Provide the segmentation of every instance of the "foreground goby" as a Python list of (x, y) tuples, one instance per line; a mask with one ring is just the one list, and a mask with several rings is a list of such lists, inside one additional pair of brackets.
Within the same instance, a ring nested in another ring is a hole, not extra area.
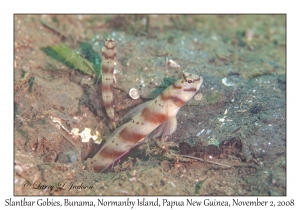
[(203, 78), (195, 74), (187, 73), (183, 73), (182, 78), (178, 80), (166, 89), (157, 97), (146, 104), (147, 106), (143, 107), (131, 120), (120, 127), (113, 132), (99, 151), (92, 159), (93, 168), (95, 172), (102, 172), (113, 163), (129, 152), (133, 148), (140, 144), (148, 135), (154, 131), (155, 135), (166, 136), (171, 134), (176, 130), (177, 124), (176, 116), (180, 108), (186, 104), (195, 94), (199, 89), (203, 81)]

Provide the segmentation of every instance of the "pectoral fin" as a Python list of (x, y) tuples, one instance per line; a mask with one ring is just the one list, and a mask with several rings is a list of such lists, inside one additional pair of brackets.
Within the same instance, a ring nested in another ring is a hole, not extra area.
[(168, 120), (162, 124), (153, 132), (152, 137), (163, 137), (171, 135), (175, 130), (176, 132), (177, 126), (177, 121), (176, 117), (170, 117), (172, 118), (168, 118)]

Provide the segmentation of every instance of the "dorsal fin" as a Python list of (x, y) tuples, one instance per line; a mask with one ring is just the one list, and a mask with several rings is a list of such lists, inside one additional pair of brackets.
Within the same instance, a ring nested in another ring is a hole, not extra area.
[(144, 108), (149, 106), (153, 100), (149, 100), (151, 101), (144, 102), (138, 105), (131, 110), (123, 116), (120, 120), (121, 124), (122, 123), (128, 122), (131, 119), (135, 117), (136, 115), (141, 113), (141, 112)]

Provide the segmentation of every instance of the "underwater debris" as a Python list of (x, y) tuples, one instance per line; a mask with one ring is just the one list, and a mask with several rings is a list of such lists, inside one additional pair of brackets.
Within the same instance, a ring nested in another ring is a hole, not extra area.
[(174, 61), (170, 59), (166, 58), (167, 64), (169, 66), (172, 68), (180, 68), (180, 65), (178, 64)]
[(100, 135), (98, 131), (96, 131), (96, 135), (91, 135), (91, 130), (90, 128), (86, 128), (80, 133), (79, 134), (79, 130), (78, 128), (74, 128), (70, 133), (76, 137), (76, 136), (80, 136), (83, 143), (84, 142), (89, 142), (89, 139), (92, 138), (94, 142), (94, 143), (99, 144), (100, 144), (102, 140), (100, 139), (102, 138), (99, 138)]
[(231, 168), (232, 166), (216, 162), (206, 160), (192, 156), (186, 155), (181, 155), (182, 157), (189, 158), (201, 161), (201, 162), (205, 162), (218, 165), (226, 167)]
[(204, 152), (204, 159), (209, 159), (211, 160), (219, 157), (220, 156), (220, 152), (218, 146), (214, 145), (209, 145), (205, 147)]
[(226, 78), (222, 78), (222, 83), (226, 86), (234, 86), (236, 85), (230, 82), (227, 81), (229, 80), (225, 77)]
[(202, 93), (199, 93), (195, 95), (194, 98), (196, 101), (200, 101), (203, 97)]
[(253, 105), (255, 106), (251, 107), (250, 111), (252, 114), (256, 114), (260, 112), (262, 110), (262, 106), (258, 105)]
[(198, 137), (203, 133), (205, 132), (205, 129), (203, 129), (198, 133), (197, 132), (196, 137)]
[(129, 96), (133, 99), (138, 99), (140, 96), (138, 90), (135, 88), (131, 88), (129, 91)]
[(61, 128), (71, 135), (75, 138), (79, 136), (81, 137), (83, 143), (84, 142), (89, 142), (89, 139), (92, 138), (94, 142), (94, 143), (99, 144), (103, 141), (102, 140), (99, 132), (97, 131), (96, 130), (96, 135), (91, 135), (91, 129), (89, 128), (85, 128), (80, 134), (78, 128), (74, 128), (70, 131), (61, 123), (61, 119), (57, 117), (50, 116), (50, 118), (53, 122), (58, 124), (57, 127), (60, 128)]
[[(92, 76), (96, 73), (94, 69), (92, 64), (87, 60), (82, 57), (66, 45), (64, 44), (60, 44), (52, 46), (51, 45), (50, 49), (54, 50), (57, 54), (63, 58), (69, 64), (70, 64), (76, 69), (87, 75)], [(43, 51), (51, 56), (51, 54), (49, 48), (44, 48)]]

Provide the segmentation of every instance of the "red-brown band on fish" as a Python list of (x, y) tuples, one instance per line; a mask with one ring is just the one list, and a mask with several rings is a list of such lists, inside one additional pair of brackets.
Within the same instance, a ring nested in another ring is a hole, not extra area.
[(161, 124), (167, 120), (167, 118), (166, 114), (158, 113), (157, 113), (153, 111), (148, 107), (147, 107), (145, 108), (144, 108), (141, 114), (145, 120), (146, 121), (150, 122), (154, 124)]
[(124, 141), (126, 141), (132, 143), (133, 146), (135, 144), (149, 134), (137, 133), (140, 131), (133, 130), (126, 128), (124, 129), (119, 133), (119, 137)]
[(101, 156), (102, 158), (106, 158), (114, 160), (120, 156), (125, 152), (123, 151), (113, 150), (107, 147), (108, 148), (104, 148), (101, 152)]
[(174, 89), (181, 89), (183, 87), (180, 85), (177, 86), (174, 82), (172, 85)]
[(180, 98), (176, 96), (170, 95), (167, 93), (168, 94), (162, 93), (161, 95), (161, 99), (164, 101), (171, 100), (177, 107), (181, 107), (185, 105), (186, 103), (186, 101), (185, 101)]
[[(113, 74), (114, 70), (114, 60), (110, 59), (105, 59), (103, 60), (102, 61), (101, 67), (102, 69), (102, 73), (106, 73), (108, 73)], [(104, 76), (108, 76), (108, 78), (110, 78), (109, 75), (106, 75), (104, 74)]]
[(105, 82), (103, 85), (102, 83), (102, 92), (111, 93), (113, 92), (113, 85), (111, 84), (107, 85)]
[(186, 88), (188, 89), (183, 89), (184, 91), (191, 92), (196, 92), (197, 91), (196, 88)]
[(116, 51), (113, 49), (109, 49), (105, 47), (104, 46), (104, 51), (102, 51), (102, 59), (111, 59), (113, 60), (116, 56)]

